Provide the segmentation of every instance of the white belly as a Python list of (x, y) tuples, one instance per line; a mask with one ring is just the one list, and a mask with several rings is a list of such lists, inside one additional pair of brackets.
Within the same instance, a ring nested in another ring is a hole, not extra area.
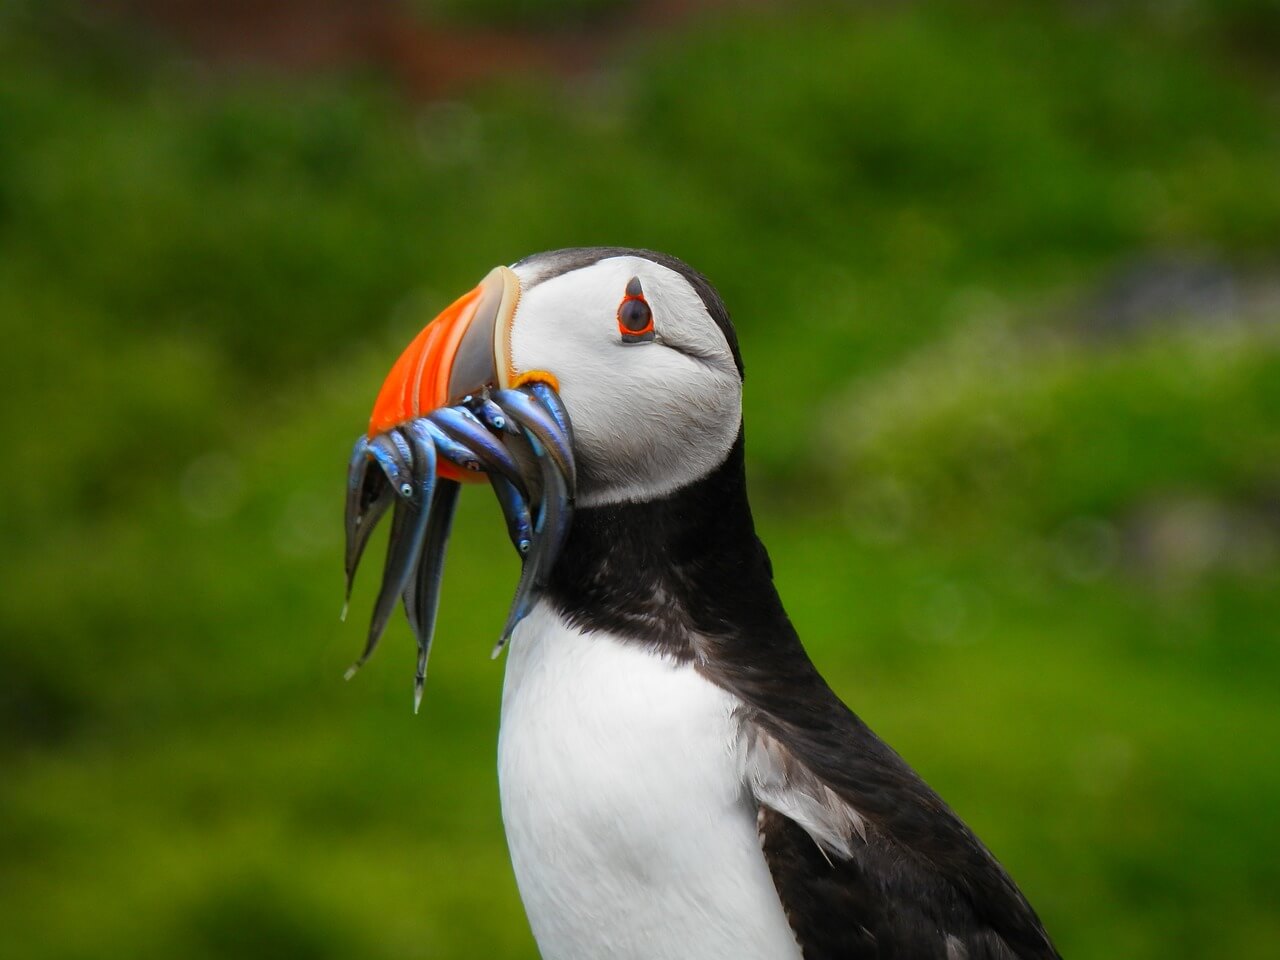
[(499, 746), (499, 773), (503, 817), (516, 878), (534, 935), (544, 960), (798, 960), (801, 955), (778, 899), (758, 842), (755, 807), (744, 789), (737, 753), (736, 699), (686, 667), (601, 633), (587, 635), (567, 625), (542, 604), (515, 631), (506, 668)]

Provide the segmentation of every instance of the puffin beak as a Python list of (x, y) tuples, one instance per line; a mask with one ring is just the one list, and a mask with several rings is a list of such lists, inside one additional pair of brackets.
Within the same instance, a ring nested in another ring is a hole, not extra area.
[(359, 560), (379, 519), (391, 509), (392, 525), (382, 582), (363, 653), (348, 672), (349, 677), (372, 654), (397, 603), (401, 599), (419, 645), (414, 703), (420, 702), (439, 596), (441, 571), (460, 481), (489, 479), (504, 514), (512, 541), (523, 561), (522, 573), (498, 649), (540, 596), (569, 529), (576, 483), (572, 430), (553, 375), (539, 370), (516, 375), (510, 356), (511, 327), (520, 295), (519, 277), (501, 265), (425, 327), (397, 359), (378, 393), (366, 433), (357, 440), (349, 463), (346, 508), (346, 570), (348, 599)]
[(370, 440), (388, 430), (482, 392), (510, 387), (513, 376), (509, 358), (510, 326), (520, 294), (519, 278), (509, 267), (497, 266), (475, 288), (455, 301), (419, 333), (393, 365), (374, 404), (367, 435)]

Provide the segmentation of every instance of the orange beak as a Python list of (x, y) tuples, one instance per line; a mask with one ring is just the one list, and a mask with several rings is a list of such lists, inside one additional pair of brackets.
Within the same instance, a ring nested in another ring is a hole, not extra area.
[[(451, 304), (416, 336), (394, 364), (375, 401), (368, 432), (369, 438), (432, 411), (458, 402), (466, 396), (487, 389), (506, 389), (516, 380), (510, 361), (510, 326), (521, 291), (517, 275), (505, 266), (495, 267), (478, 286)], [(478, 480), (484, 478), (441, 461), (438, 473), (453, 479)]]

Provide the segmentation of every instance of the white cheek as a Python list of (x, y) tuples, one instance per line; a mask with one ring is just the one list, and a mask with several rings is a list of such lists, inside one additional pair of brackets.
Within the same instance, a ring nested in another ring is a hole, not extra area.
[(628, 348), (651, 355), (642, 376), (635, 376), (629, 363), (609, 383), (572, 381), (563, 387), (567, 405), (574, 414), (580, 453), (603, 485), (582, 491), (581, 502), (585, 505), (632, 500), (642, 501), (665, 495), (711, 473), (724, 460), (741, 426), (738, 379), (715, 373), (694, 361), (658, 346)]
[(580, 490), (579, 505), (587, 506), (613, 502), (650, 500), (672, 492), (710, 473), (724, 461), (740, 427), (740, 382), (736, 376), (657, 344), (624, 345), (610, 337), (573, 337), (571, 330), (539, 331), (537, 322), (517, 327), (513, 334), (513, 354), (518, 370), (545, 369), (555, 374), (561, 385), (561, 396), (573, 421), (578, 455), (586, 473), (597, 482)]

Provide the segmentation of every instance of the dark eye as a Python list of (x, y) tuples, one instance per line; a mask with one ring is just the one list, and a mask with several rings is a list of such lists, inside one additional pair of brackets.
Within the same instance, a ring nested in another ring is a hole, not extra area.
[(619, 322), (625, 332), (636, 334), (641, 333), (649, 329), (652, 324), (652, 313), (647, 303), (641, 299), (628, 299), (623, 301), (618, 314)]
[(633, 277), (627, 285), (625, 295), (618, 308), (617, 319), (620, 334), (624, 343), (635, 343), (651, 341), (655, 338), (652, 311), (644, 296), (638, 276)]

